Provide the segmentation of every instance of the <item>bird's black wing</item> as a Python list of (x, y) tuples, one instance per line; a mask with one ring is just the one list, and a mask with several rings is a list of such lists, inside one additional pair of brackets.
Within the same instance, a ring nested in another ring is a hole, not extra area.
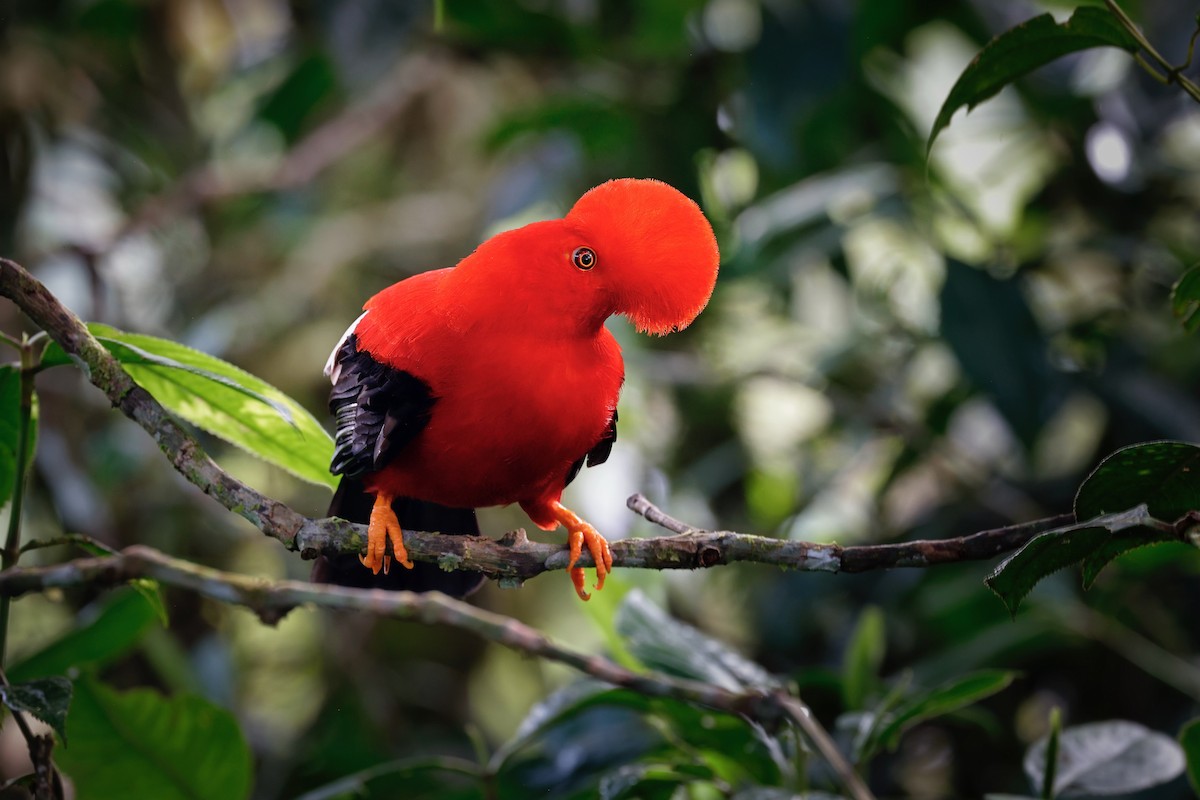
[[(329, 471), (344, 475), (329, 507), (328, 515), (363, 524), (368, 523), (376, 496), (366, 490), (362, 476), (378, 471), (421, 432), (429, 420), (436, 399), (425, 381), (407, 372), (384, 365), (359, 348), (352, 328), (332, 355), (329, 370), (334, 382), (329, 404), (336, 421), (335, 451)], [(438, 590), (453, 596), (464, 597), (482, 585), (483, 574), (458, 570), (446, 571), (434, 563), (416, 562), (412, 570), (398, 567), (376, 576), (363, 567), (355, 555), (319, 557), (312, 570), (312, 581), (364, 588), (419, 591)], [(413, 498), (396, 496), (391, 504), (403, 529), (463, 535), (480, 535), (474, 509), (452, 508)]]
[(334, 386), (330, 396), (329, 407), (336, 420), (335, 450), (330, 469), (332, 473), (355, 477), (380, 470), (409, 442), (418, 435), (428, 422), (436, 399), (425, 382), (412, 374), (380, 363), (367, 352), (358, 350), (356, 334), (351, 333), (346, 336), (333, 358)]
[(617, 411), (614, 407), (613, 413), (606, 430), (599, 441), (573, 463), (567, 475), (564, 485), (569, 485), (579, 473), (585, 463), (590, 467), (604, 463), (608, 458), (617, 439), (617, 426), (618, 416)]

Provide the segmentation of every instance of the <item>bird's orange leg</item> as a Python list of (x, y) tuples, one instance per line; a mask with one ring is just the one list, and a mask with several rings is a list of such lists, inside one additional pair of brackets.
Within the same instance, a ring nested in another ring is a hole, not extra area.
[(580, 598), (586, 601), (591, 597), (584, 587), (585, 579), (583, 568), (575, 566), (585, 544), (596, 566), (597, 581), (595, 590), (602, 590), (607, 575), (611, 572), (613, 560), (611, 550), (607, 541), (590, 525), (560, 503), (556, 501), (549, 506), (554, 518), (568, 530), (568, 542), (570, 550), (568, 569), (573, 584)]
[(388, 540), (392, 545), (392, 551), (397, 561), (406, 568), (413, 569), (413, 564), (409, 558), (404, 544), (402, 528), (391, 506), (393, 496), (379, 492), (372, 510), (368, 526), (368, 543), (366, 557), (360, 555), (360, 561), (375, 574), (379, 573), (381, 568), (386, 575), (389, 571), (392, 559), (386, 552)]

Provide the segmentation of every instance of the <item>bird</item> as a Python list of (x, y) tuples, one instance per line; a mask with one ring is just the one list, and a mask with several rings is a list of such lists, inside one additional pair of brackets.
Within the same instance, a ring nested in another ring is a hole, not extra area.
[[(560, 501), (564, 489), (584, 467), (605, 462), (616, 440), (617, 404), (625, 374), (620, 345), (605, 323), (613, 315), (625, 315), (639, 332), (662, 335), (688, 327), (707, 304), (716, 282), (720, 257), (715, 232), (697, 203), (665, 182), (638, 177), (609, 180), (585, 192), (562, 218), (536, 222), (491, 236), (455, 266), (422, 272), (395, 283), (371, 297), (330, 354), (324, 370), (332, 384), (329, 405), (337, 429), (330, 471), (341, 478), (329, 515), (368, 524), (367, 549), (351, 567), (324, 559), (314, 571), (314, 580), (391, 588), (438, 589), (463, 597), (480, 584), (482, 576), (410, 561), (403, 541), (403, 529), (478, 535), (474, 509), (515, 503), (543, 530), (566, 527), (571, 581), (580, 599), (589, 600), (584, 569), (575, 565), (586, 547), (595, 565), (597, 591), (614, 565), (608, 540)], [(386, 584), (373, 583), (381, 574), (395, 576)]]

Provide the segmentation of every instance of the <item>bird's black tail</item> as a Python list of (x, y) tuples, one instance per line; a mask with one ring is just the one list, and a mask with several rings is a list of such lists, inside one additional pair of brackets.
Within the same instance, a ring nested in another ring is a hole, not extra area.
[[(413, 570), (394, 563), (389, 573), (372, 574), (355, 555), (340, 555), (331, 557), (321, 556), (314, 562), (310, 580), (319, 583), (328, 583), (360, 588), (378, 588), (392, 590), (431, 591), (436, 590), (458, 598), (472, 594), (482, 583), (484, 577), (479, 573), (459, 570), (447, 571), (430, 562), (414, 562)], [(406, 497), (397, 497), (393, 502), (393, 508), (402, 527), (406, 530), (433, 531), (447, 534), (478, 535), (479, 529), (474, 510), (448, 507)], [(366, 490), (361, 479), (343, 477), (329, 507), (328, 514), (353, 522), (367, 524), (376, 497)]]

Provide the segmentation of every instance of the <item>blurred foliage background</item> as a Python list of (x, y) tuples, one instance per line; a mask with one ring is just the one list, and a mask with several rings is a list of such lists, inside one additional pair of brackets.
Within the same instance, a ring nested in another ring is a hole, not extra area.
[[(654, 341), (613, 320), (628, 362), (619, 441), (609, 463), (580, 477), (567, 496), (608, 537), (657, 534), (623, 507), (635, 490), (692, 524), (847, 544), (952, 536), (1070, 510), (1074, 489), (1100, 458), (1123, 444), (1162, 438), (1200, 441), (1200, 352), (1170, 316), (1169, 286), (1200, 257), (1200, 108), (1178, 90), (1153, 83), (1123, 51), (1097, 50), (1060, 60), (953, 123), (926, 157), (925, 137), (956, 76), (989, 37), (1057, 4), (1007, 0), (511, 0), (420, 2), (287, 0), (7, 0), (0, 11), (0, 252), (26, 265), (83, 318), (178, 340), (229, 360), (279, 386), (325, 420), (325, 355), (368, 296), (406, 275), (455, 263), (488, 234), (564, 212), (583, 190), (612, 176), (660, 177), (698, 200), (717, 229), (724, 260), (711, 306), (687, 332)], [(1043, 582), (1014, 620), (984, 586), (985, 564), (835, 577), (743, 565), (679, 575), (622, 570), (585, 606), (558, 574), (510, 591), (487, 586), (475, 600), (585, 649), (605, 649), (618, 600), (634, 586), (796, 684), (823, 719), (843, 710), (834, 674), (863, 608), (881, 609), (887, 645), (881, 671), (929, 685), (983, 666), (1020, 669), (1014, 685), (971, 712), (918, 727), (873, 766), (872, 781), (886, 793), (929, 798), (1024, 790), (1020, 756), (1058, 705), (1070, 724), (1122, 717), (1171, 734), (1200, 707), (1197, 553), (1169, 544), (1135, 552), (1109, 567), (1086, 595), (1071, 572)], [(448, 630), (297, 610), (272, 629), (247, 612), (170, 593), (170, 628), (150, 630), (131, 655), (104, 668), (109, 683), (198, 693), (234, 711), (256, 755), (256, 798), (283, 798), (400, 755), (475, 756), (508, 740), (527, 711), (572, 675)], [(153, 442), (70, 370), (39, 378), (42, 425), (26, 535), (85, 532), (118, 547), (141, 542), (224, 569), (303, 578), (309, 566), (202, 496), (168, 468)], [(15, 603), (10, 650), (17, 659), (57, 636), (95, 596), (28, 597)], [(220, 463), (256, 487), (310, 515), (322, 515), (329, 494), (212, 441)], [(1127, 6), (1160, 51), (1183, 62), (1196, 10), (1173, 0), (1144, 0)], [(494, 535), (529, 522), (514, 509), (485, 512), (484, 530)], [(24, 744), (5, 726), (2, 769), (16, 775)], [(25, 324), (6, 304), (0, 328), (18, 334)], [(1181, 780), (1154, 796), (1187, 796)], [(448, 783), (427, 787), (430, 797), (451, 796)]]

